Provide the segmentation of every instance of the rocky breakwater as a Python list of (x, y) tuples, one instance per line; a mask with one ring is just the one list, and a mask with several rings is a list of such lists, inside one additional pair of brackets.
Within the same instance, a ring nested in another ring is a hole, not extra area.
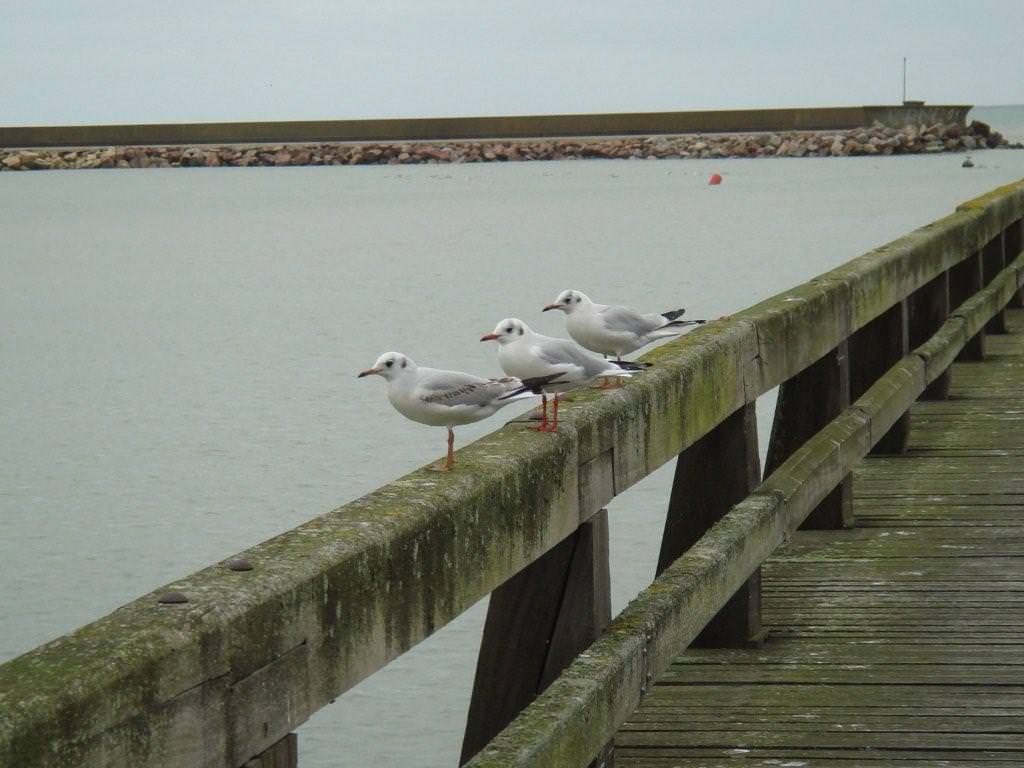
[(986, 124), (976, 120), (966, 127), (960, 124), (908, 125), (899, 130), (877, 123), (870, 127), (838, 132), (797, 132), (750, 134), (725, 134), (579, 139), (493, 140), (370, 144), (342, 143), (263, 146), (137, 146), (83, 149), (0, 149), (0, 170), (115, 168), (416, 164), (578, 159), (583, 158), (626, 159), (810, 157), (920, 154), (967, 151), (1005, 147), (1024, 148), (1021, 144), (1010, 145)]

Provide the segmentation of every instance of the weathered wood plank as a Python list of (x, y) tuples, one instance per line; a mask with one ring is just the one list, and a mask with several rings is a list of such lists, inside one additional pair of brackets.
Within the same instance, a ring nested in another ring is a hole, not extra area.
[(291, 733), (258, 756), (251, 759), (244, 764), (244, 768), (298, 768), (298, 749), (297, 734)]
[(496, 590), (489, 603), (459, 764), (466, 763), (548, 686), (569, 663), (598, 637), (610, 621), (610, 596), (607, 512), (603, 510), (580, 526), (577, 531)]
[[(910, 349), (909, 338), (908, 303), (904, 301), (891, 308), (852, 335), (849, 340), (850, 400), (858, 400), (893, 366), (901, 361)], [(910, 411), (903, 411), (882, 438), (875, 439), (871, 453), (898, 454), (905, 452), (910, 425)]]
[[(949, 272), (946, 271), (913, 293), (908, 299), (908, 330), (909, 348), (914, 349), (926, 342), (939, 331), (948, 318), (950, 310)], [(933, 378), (922, 394), (922, 399), (943, 400), (948, 396), (950, 381), (950, 373), (947, 369)]]
[[(1024, 218), (1008, 225), (1004, 231), (1004, 243), (1007, 263), (1011, 263), (1022, 255), (1024, 251)], [(1024, 308), (1024, 288), (1020, 288), (1012, 297), (1008, 304), (1009, 308)]]
[[(1007, 264), (1004, 247), (1004, 231), (988, 242), (982, 249), (983, 278), (986, 285), (992, 282)], [(1005, 309), (1002, 309), (986, 323), (984, 331), (988, 334), (1003, 334), (1008, 333)]]
[(728, 747), (739, 742), (749, 749), (764, 748), (808, 748), (816, 750), (891, 750), (910, 751), (929, 750), (962, 753), (968, 750), (998, 755), (1004, 758), (1017, 756), (1024, 761), (1024, 734), (904, 733), (779, 732), (772, 730), (760, 730), (738, 733), (718, 731), (622, 731), (617, 749), (624, 750), (640, 747)]
[[(980, 252), (961, 262), (950, 270), (950, 302), (953, 307), (958, 307), (981, 289), (984, 283), (982, 258)], [(985, 356), (985, 333), (981, 331), (970, 336), (958, 359), (963, 360), (983, 360)]]
[[(880, 749), (853, 750), (849, 749), (828, 750), (789, 748), (735, 748), (731, 749), (682, 747), (623, 749), (624, 765), (639, 754), (647, 760), (663, 757), (671, 761), (667, 764), (676, 768), (707, 768), (709, 759), (730, 757), (734, 768), (736, 758), (742, 758), (741, 768), (746, 768), (750, 763), (777, 768), (795, 763), (805, 763), (808, 768), (820, 768), (823, 760), (843, 759), (842, 768), (850, 768), (850, 763), (855, 761), (856, 767), (904, 768), (906, 752)], [(943, 768), (978, 766), (982, 768), (1020, 768), (1021, 763), (1012, 752), (973, 752), (969, 761), (963, 762), (963, 751), (914, 750), (912, 760), (929, 760)], [(666, 766), (665, 762), (653, 765)]]
[[(777, 469), (802, 445), (850, 405), (850, 374), (846, 341), (796, 375), (780, 385), (765, 465), (765, 475), (769, 476)], [(849, 528), (854, 524), (852, 498), (852, 479), (848, 474), (805, 519), (803, 527), (813, 529)]]
[[(750, 753), (733, 754), (725, 757), (703, 754), (697, 757), (684, 756), (677, 750), (665, 750), (652, 754), (651, 750), (638, 749), (624, 752), (618, 759), (616, 765), (620, 768), (737, 768), (737, 757), (743, 758), (739, 768), (779, 768), (784, 765), (793, 768), (851, 768), (851, 755), (845, 754), (841, 757), (785, 753), (783, 757), (754, 755)], [(888, 768), (950, 768), (954, 765), (958, 768), (1020, 768), (1017, 762), (997, 759), (980, 761), (974, 760), (963, 760), (956, 756), (952, 757), (956, 762), (952, 763), (949, 756), (945, 758), (906, 758), (888, 753), (867, 752), (856, 752), (853, 758), (857, 760), (857, 766)]]
[[(660, 574), (693, 545), (724, 515), (756, 486), (760, 478), (755, 404), (749, 404), (729, 417), (703, 438), (681, 454), (677, 463), (656, 572)], [(760, 574), (756, 570), (692, 642), (700, 646), (725, 647), (757, 642), (761, 636)]]

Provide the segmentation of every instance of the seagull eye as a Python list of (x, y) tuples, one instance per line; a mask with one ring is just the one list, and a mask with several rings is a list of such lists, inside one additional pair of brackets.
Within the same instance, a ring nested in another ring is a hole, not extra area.
[(392, 360), (388, 360), (385, 364), (388, 368), (392, 367), (394, 365), (394, 361)]
[(506, 332), (508, 333), (512, 333), (514, 330), (513, 326), (510, 326), (506, 328)]

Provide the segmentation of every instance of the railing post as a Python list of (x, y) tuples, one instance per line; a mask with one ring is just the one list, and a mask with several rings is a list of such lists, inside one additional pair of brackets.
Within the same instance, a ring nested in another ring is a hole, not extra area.
[[(997, 236), (984, 246), (982, 250), (983, 274), (983, 283), (987, 286), (1002, 270), (1006, 264), (1004, 249), (1004, 233), (1000, 232)], [(985, 332), (989, 334), (1004, 334), (1008, 332), (1006, 322), (1005, 310), (1002, 310), (989, 320), (985, 327)]]
[[(905, 356), (909, 350), (908, 300), (904, 300), (896, 304), (854, 333), (849, 339), (850, 401), (854, 401), (862, 395), (890, 368)], [(901, 416), (884, 436), (872, 447), (872, 453), (896, 454), (905, 452), (910, 428), (910, 411)]]
[[(806, 368), (780, 385), (765, 466), (766, 477), (784, 463), (795, 451), (845, 409), (850, 403), (849, 363), (846, 340), (840, 345)], [(801, 527), (805, 529), (835, 529), (852, 527), (854, 523), (852, 504), (852, 478), (848, 475), (807, 517)]]
[[(984, 282), (981, 252), (973, 254), (950, 269), (950, 296), (951, 308), (955, 309), (983, 288)], [(958, 360), (974, 361), (983, 360), (985, 352), (985, 334), (983, 329), (973, 337), (969, 339), (958, 356)]]
[(483, 633), (460, 761), (464, 765), (541, 693), (576, 656), (587, 648), (611, 622), (607, 511), (602, 509), (578, 528), (575, 532), (492, 592)]
[[(1020, 254), (1024, 246), (1024, 218), (1010, 224), (1004, 231), (1004, 242), (1005, 260), (1007, 264), (1012, 263)], [(1014, 293), (1007, 307), (1012, 308), (1024, 308), (1024, 287)]]
[(259, 755), (246, 762), (242, 768), (297, 768), (298, 753), (297, 742), (297, 734), (290, 733)]
[[(709, 528), (756, 487), (760, 480), (755, 404), (751, 403), (739, 409), (703, 437), (680, 454), (677, 463), (657, 568), (658, 575), (695, 543)], [(736, 593), (693, 642), (694, 647), (740, 647), (763, 642), (764, 634), (761, 627), (760, 574), (758, 569)]]
[[(945, 271), (909, 296), (908, 304), (909, 326), (909, 347), (914, 350), (934, 335), (949, 317), (950, 307), (949, 272)], [(948, 395), (951, 372), (947, 369), (928, 385), (922, 394), (920, 399), (931, 400), (944, 400)]]

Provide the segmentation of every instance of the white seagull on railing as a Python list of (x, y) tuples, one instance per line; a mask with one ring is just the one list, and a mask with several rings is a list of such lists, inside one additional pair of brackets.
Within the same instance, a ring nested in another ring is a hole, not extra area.
[(678, 335), (687, 327), (704, 323), (704, 320), (680, 320), (686, 309), (680, 309), (657, 313), (644, 314), (623, 306), (597, 304), (579, 290), (567, 290), (560, 293), (555, 302), (544, 307), (542, 311), (561, 310), (567, 315), (566, 325), (569, 335), (578, 343), (589, 350), (621, 359), (623, 355), (628, 354), (656, 340)]
[(454, 466), (454, 427), (476, 422), (488, 417), (509, 403), (540, 394), (540, 387), (558, 376), (543, 377), (535, 381), (522, 381), (516, 378), (485, 379), (465, 373), (417, 366), (408, 356), (397, 352), (388, 352), (381, 355), (372, 367), (359, 373), (358, 378), (376, 374), (387, 380), (387, 396), (394, 408), (409, 419), (426, 425), (446, 427), (448, 432), (447, 456), (445, 462), (431, 467), (444, 472)]
[[(580, 387), (599, 377), (628, 377), (633, 372), (646, 368), (645, 364), (606, 360), (589, 352), (570, 340), (545, 336), (532, 331), (521, 319), (509, 318), (498, 323), (493, 332), (482, 336), (481, 341), (498, 341), (498, 361), (506, 374), (534, 382), (549, 378), (548, 382), (537, 386), (542, 391), (543, 423), (536, 428), (541, 431), (556, 431), (558, 424), (558, 393)], [(546, 393), (555, 393), (553, 423), (548, 422)]]

